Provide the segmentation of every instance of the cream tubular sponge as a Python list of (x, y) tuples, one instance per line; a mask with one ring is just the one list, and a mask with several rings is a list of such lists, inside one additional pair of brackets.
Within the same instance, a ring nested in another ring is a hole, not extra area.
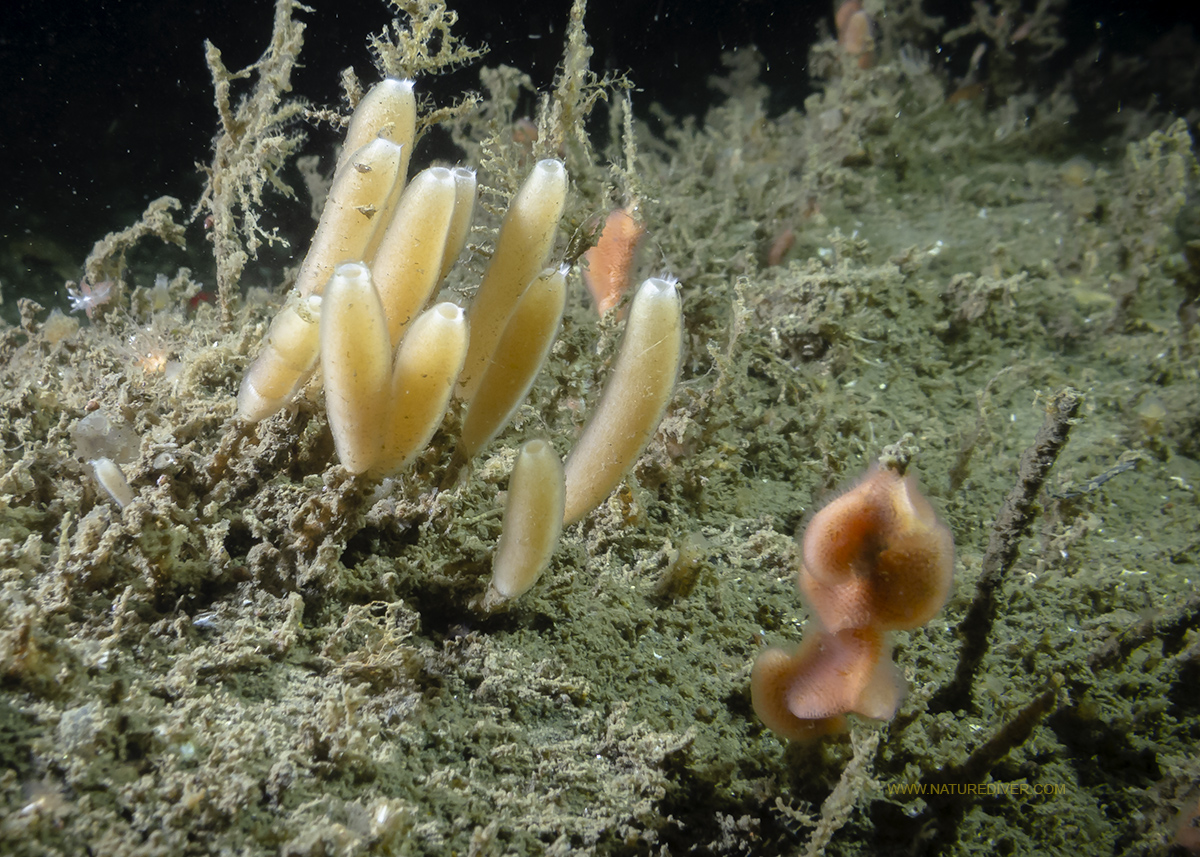
[(467, 326), (463, 309), (452, 302), (442, 302), (417, 317), (396, 352), (390, 387), (387, 418), (382, 427), (382, 451), (374, 472), (384, 476), (398, 472), (426, 447), (444, 416), (466, 352)]
[(335, 174), (341, 172), (352, 154), (378, 137), (382, 137), (402, 147), (402, 167), (398, 177), (403, 183), (416, 134), (416, 120), (417, 108), (412, 81), (393, 78), (387, 78), (371, 88), (359, 102), (352, 116)]
[(376, 215), (379, 226), (374, 230), (364, 251), (356, 257), (371, 263), (382, 239), (384, 228), (391, 220), (391, 213), (405, 187), (409, 164), (416, 137), (416, 104), (412, 81), (387, 78), (372, 88), (360, 102), (353, 115), (335, 177), (342, 172), (347, 153), (352, 153), (377, 138), (389, 140), (398, 146), (400, 155), (397, 173), (391, 189)]
[(379, 212), (386, 207), (401, 167), (401, 147), (383, 138), (377, 138), (354, 153), (347, 168), (339, 172), (331, 189), (311, 244), (300, 270), (295, 287), (303, 297), (321, 292), (336, 266), (342, 263), (363, 259), (371, 238), (380, 222)]
[(347, 263), (338, 266), (325, 291), (320, 322), (320, 352), (327, 413), (339, 460), (352, 473), (363, 473), (379, 459), (382, 444), (380, 428), (387, 416), (388, 406), (386, 392), (391, 376), (392, 352), (383, 310), (367, 266), (357, 263)]
[(503, 429), (528, 393), (553, 343), (562, 318), (565, 302), (565, 275), (566, 265), (559, 269), (544, 269), (526, 289), (503, 332), (492, 360), (484, 373), (482, 382), (467, 406), (463, 420), (461, 446), (464, 456), (471, 458)]
[(682, 351), (682, 316), (680, 299), (674, 280), (651, 278), (643, 283), (633, 299), (619, 352), (600, 401), (565, 464), (566, 495), (564, 521), (566, 525), (574, 524), (607, 497), (633, 465), (659, 424), (674, 388)]
[(456, 208), (456, 181), (452, 170), (434, 166), (419, 173), (403, 192), (370, 266), (384, 309), (393, 346), (398, 345), (405, 331), (424, 307), (439, 280), (449, 232)]
[(540, 439), (535, 439), (524, 444), (518, 454), (510, 480), (501, 534), (493, 564), (493, 577), (482, 602), (484, 610), (491, 610), (503, 602), (522, 595), (531, 588), (546, 568), (557, 545), (562, 528), (564, 505), (563, 466), (550, 443)]
[(283, 309), (277, 314), (268, 331), (261, 351), (246, 372), (237, 399), (239, 417), (247, 422), (256, 423), (275, 413), (288, 403), (312, 372), (318, 359), (319, 345), (318, 327), (321, 299), (317, 294), (302, 299), (293, 291)]
[(457, 167), (452, 170), (455, 183), (456, 193), (455, 209), (446, 243), (441, 270), (438, 280), (442, 282), (449, 273), (465, 246), (472, 224), (477, 192), (477, 181), (475, 171), (465, 167)]
[(481, 382), (484, 371), (496, 350), (497, 343), (512, 312), (527, 286), (544, 267), (554, 243), (559, 219), (564, 208), (568, 186), (567, 172), (562, 162), (553, 158), (537, 162), (521, 189), (513, 199), (502, 223), (492, 258), (468, 313), (471, 336), (466, 360), (458, 388), (458, 397), (470, 399)]

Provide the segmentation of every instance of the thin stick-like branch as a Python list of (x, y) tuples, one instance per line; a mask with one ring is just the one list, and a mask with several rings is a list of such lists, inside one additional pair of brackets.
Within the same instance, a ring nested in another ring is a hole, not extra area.
[(1034, 503), (1047, 476), (1066, 440), (1081, 402), (1081, 394), (1070, 388), (1064, 388), (1053, 397), (1047, 410), (1047, 416), (1032, 445), (1024, 451), (1019, 464), (1016, 483), (1004, 500), (992, 529), (974, 599), (957, 630), (962, 642), (955, 678), (934, 696), (930, 706), (932, 711), (961, 710), (971, 705), (971, 692), (975, 674), (988, 649), (997, 610), (1000, 589), (1017, 556), (1020, 541), (1026, 534), (1035, 516)]

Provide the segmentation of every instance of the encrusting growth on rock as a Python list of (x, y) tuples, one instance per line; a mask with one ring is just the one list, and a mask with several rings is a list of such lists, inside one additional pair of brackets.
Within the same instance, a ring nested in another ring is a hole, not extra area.
[(954, 565), (954, 538), (916, 486), (915, 478), (876, 464), (858, 485), (820, 510), (810, 523), (803, 538), (803, 563), (798, 576), (799, 587), (815, 615), (815, 626), (794, 653), (772, 648), (762, 652), (755, 664), (750, 682), (755, 713), (776, 733), (791, 739), (811, 738), (843, 729), (843, 714), (856, 713), (876, 719), (890, 719), (898, 708), (905, 686), (891, 658), (890, 631), (916, 628), (939, 612), (949, 595)]

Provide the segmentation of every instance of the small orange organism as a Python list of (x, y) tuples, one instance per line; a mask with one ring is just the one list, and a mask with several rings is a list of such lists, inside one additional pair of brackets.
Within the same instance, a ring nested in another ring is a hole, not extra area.
[(583, 254), (584, 263), (582, 270), (584, 282), (594, 301), (598, 314), (602, 315), (618, 304), (630, 285), (638, 250), (645, 232), (645, 227), (639, 216), (637, 203), (631, 203), (623, 208), (614, 210), (608, 215), (597, 243)]
[(875, 62), (875, 25), (870, 15), (862, 9), (862, 4), (857, 0), (847, 0), (838, 7), (835, 16), (835, 21), (839, 44), (848, 55), (857, 59), (859, 69), (867, 69), (873, 67)]
[(805, 531), (799, 584), (803, 595), (829, 631), (835, 633), (848, 628), (873, 628), (883, 631), (910, 629), (924, 624), (942, 608), (949, 594), (954, 562), (953, 537), (916, 486), (915, 478), (875, 465), (855, 487), (820, 510)]
[(855, 713), (876, 719), (891, 719), (903, 696), (904, 684), (891, 658), (890, 631), (915, 628), (925, 623), (941, 609), (949, 595), (954, 563), (953, 537), (916, 486), (915, 478), (876, 464), (856, 486), (820, 510), (807, 527), (803, 541), (803, 563), (798, 576), (799, 587), (815, 615), (815, 627), (794, 652), (768, 648), (757, 659), (751, 677), (752, 702), (758, 716), (777, 734), (794, 740), (818, 737), (843, 728), (844, 714)]

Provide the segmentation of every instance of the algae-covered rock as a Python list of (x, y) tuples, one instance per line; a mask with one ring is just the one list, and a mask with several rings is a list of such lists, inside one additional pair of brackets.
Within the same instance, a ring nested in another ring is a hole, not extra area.
[[(462, 298), (476, 286), (507, 199), (535, 156), (564, 157), (574, 185), (554, 252), (578, 262), (595, 216), (636, 199), (647, 233), (642, 275), (679, 276), (686, 352), (666, 417), (627, 479), (564, 537), (538, 584), (493, 616), (472, 607), (487, 584), (516, 449), (534, 435), (566, 453), (596, 403), (620, 342), (621, 310), (597, 318), (571, 269), (567, 314), (546, 366), (512, 423), (469, 469), (453, 470), (460, 415), (453, 410), (414, 464), (390, 479), (353, 476), (337, 464), (319, 389), (252, 428), (235, 419), (237, 387), (285, 294), (289, 272), (249, 256), (291, 202), (263, 192), (299, 149), (297, 117), (341, 118), (286, 96), (285, 79), (246, 80), (208, 52), (222, 112), (205, 211), (185, 232), (194, 252), (211, 233), (221, 268), (219, 303), (151, 237), (176, 236), (168, 209), (92, 261), (123, 286), (76, 331), (27, 300), (0, 341), (0, 852), (28, 855), (651, 854), (1164, 853), (1195, 802), (1200, 705), (1196, 687), (1200, 333), (1176, 312), (1187, 296), (1180, 240), (1198, 171), (1188, 124), (1151, 112), (1134, 143), (1084, 151), (1061, 119), (1073, 113), (1065, 87), (1039, 97), (1017, 73), (1056, 30), (1046, 5), (1010, 27), (991, 15), (954, 37), (1003, 41), (1004, 61), (954, 80), (911, 47), (944, 25), (906, 6), (890, 17), (866, 2), (878, 28), (874, 66), (849, 62), (831, 38), (813, 48), (825, 77), (803, 108), (775, 112), (755, 54), (742, 50), (715, 72), (714, 104), (703, 118), (643, 117), (620, 98), (624, 82), (591, 72), (581, 3), (568, 22), (564, 67), (535, 119), (520, 121), (520, 72), (491, 70), (487, 97), (422, 114), (476, 156), (486, 205), (445, 296)], [(797, 534), (816, 511), (905, 435), (926, 496), (953, 533), (958, 559), (949, 604), (924, 627), (895, 633), (895, 660), (911, 690), (890, 722), (852, 719), (850, 733), (790, 746), (757, 722), (748, 693), (751, 664), (765, 645), (795, 645), (815, 621), (797, 595)], [(944, 704), (995, 521), (1059, 389), (1077, 389), (1080, 403), (1003, 576), (986, 652), (960, 705)], [(454, 16), (437, 0), (391, 4), (401, 20), (371, 41), (387, 71), (429, 72), (474, 58), (450, 33)], [(294, 68), (303, 7), (279, 0), (273, 46), (248, 76)], [(89, 462), (105, 458), (118, 467), (132, 495), (114, 503)], [(241, 291), (252, 270), (270, 291)]]

